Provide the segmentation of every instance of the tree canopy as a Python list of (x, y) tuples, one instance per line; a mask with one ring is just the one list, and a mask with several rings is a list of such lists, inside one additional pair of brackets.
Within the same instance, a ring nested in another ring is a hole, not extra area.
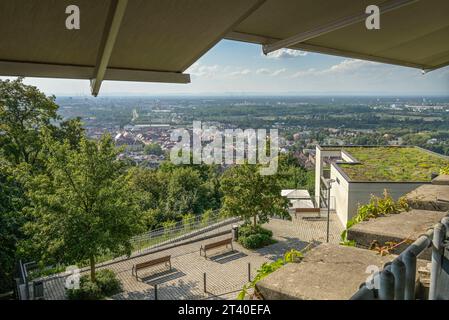
[(290, 218), (288, 211), (288, 200), (281, 196), (281, 188), (275, 175), (260, 175), (259, 170), (260, 166), (246, 164), (232, 167), (225, 172), (221, 180), (221, 190), (223, 193), (223, 199), (222, 212), (227, 215), (232, 216), (239, 216), (247, 222), (251, 222), (255, 228), (259, 222), (259, 224), (268, 222), (270, 216), (277, 216)]
[(31, 220), (26, 226), (26, 231), (30, 238), (29, 244), (40, 253), (44, 260), (56, 262), (60, 261), (77, 263), (89, 259), (91, 267), (91, 278), (95, 282), (95, 257), (105, 253), (117, 255), (131, 253), (130, 237), (144, 231), (137, 199), (126, 181), (121, 163), (116, 160), (117, 152), (110, 136), (106, 135), (98, 142), (81, 138), (78, 150), (71, 147), (68, 141), (62, 143), (48, 139), (45, 144), (48, 164), (46, 172), (31, 178), (28, 195), (32, 203), (29, 209)]

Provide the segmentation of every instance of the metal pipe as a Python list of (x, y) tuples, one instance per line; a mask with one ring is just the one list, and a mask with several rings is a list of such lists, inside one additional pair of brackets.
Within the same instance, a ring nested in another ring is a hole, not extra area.
[(416, 275), (416, 254), (412, 251), (414, 250), (407, 250), (402, 258), (403, 263), (404, 263), (406, 268), (405, 279), (405, 292), (404, 296), (405, 300), (414, 300), (415, 298)]
[(374, 289), (368, 289), (364, 283), (361, 288), (349, 299), (352, 300), (375, 300), (375, 296)]
[(203, 276), (203, 285), (204, 293), (207, 293), (206, 284), (206, 273), (204, 273)]
[(158, 300), (158, 287), (156, 283), (154, 286), (154, 294), (155, 300)]
[(428, 230), (425, 234), (421, 235), (415, 242), (408, 247), (400, 254), (398, 258), (401, 258), (408, 252), (412, 250), (416, 257), (420, 254), (431, 245), (434, 231), (433, 228)]
[(432, 252), (432, 261), (431, 278), (429, 294), (429, 300), (437, 300), (438, 280), (439, 276), (441, 272), (443, 253), (444, 255), (443, 243), (445, 236), (446, 232), (446, 228), (442, 223), (438, 223), (434, 228), (434, 232)]
[(251, 263), (248, 263), (248, 282), (251, 282)]
[[(403, 299), (408, 300), (415, 300), (416, 272), (416, 264), (417, 256), (419, 255), (432, 244), (432, 239), (434, 235), (434, 229), (432, 228), (420, 237), (411, 245), (407, 248), (391, 263), (389, 263), (384, 266), (387, 271), (393, 274), (394, 280), (394, 295), (395, 299), (399, 300)], [(369, 289), (363, 284), (358, 291), (351, 297), (351, 300), (371, 300), (376, 298), (376, 290)], [(441, 221), (446, 226), (446, 230), (449, 235), (449, 215)], [(379, 276), (377, 273), (372, 280), (377, 281)], [(388, 276), (383, 275), (388, 279)]]
[(399, 259), (396, 259), (392, 262), (391, 267), (391, 271), (394, 276), (395, 283), (394, 290), (394, 299), (397, 300), (404, 300), (405, 294), (405, 286), (406, 268), (405, 264)]
[[(329, 243), (330, 224), (330, 207), (331, 193), (332, 183), (336, 182), (335, 181), (334, 179), (329, 179), (327, 183), (328, 192), (327, 201), (327, 233), (326, 242)], [(321, 209), (320, 212), (321, 214)]]
[(327, 238), (326, 242), (329, 243), (329, 238), (330, 220), (330, 200), (331, 188), (329, 185), (328, 193), (327, 210)]
[(449, 236), (449, 216), (444, 217), (441, 221), (441, 222), (446, 228), (446, 233), (445, 237), (448, 238)]
[(380, 281), (379, 296), (380, 300), (394, 300), (395, 286), (395, 281), (393, 273), (388, 270), (389, 269), (385, 269), (381, 272), (380, 277)]

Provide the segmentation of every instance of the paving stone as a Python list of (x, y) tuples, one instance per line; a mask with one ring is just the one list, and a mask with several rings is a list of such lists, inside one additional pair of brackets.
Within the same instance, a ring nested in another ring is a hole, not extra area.
[[(154, 300), (154, 285), (157, 284), (159, 300), (217, 299), (235, 299), (242, 288), (248, 281), (248, 263), (250, 263), (251, 274), (252, 278), (263, 263), (274, 261), (283, 257), (285, 253), (291, 249), (301, 250), (311, 242), (324, 242), (326, 238), (327, 221), (324, 216), (318, 219), (312, 215), (299, 215), (291, 221), (278, 219), (272, 219), (265, 227), (272, 230), (277, 243), (257, 250), (248, 250), (234, 242), (235, 252), (230, 252), (223, 248), (217, 248), (209, 259), (199, 256), (200, 244), (213, 242), (230, 237), (231, 234), (168, 249), (157, 253), (134, 257), (120, 261), (113, 261), (106, 266), (98, 268), (107, 268), (113, 270), (121, 281), (124, 291), (111, 299)], [(65, 299), (65, 276), (46, 278), (44, 286), (45, 298), (49, 300), (56, 299)], [(168, 272), (166, 267), (162, 265), (141, 271), (139, 282), (131, 273), (133, 265), (166, 255), (172, 255), (172, 271)], [(330, 217), (330, 240), (337, 244), (342, 230), (335, 214)], [(206, 271), (206, 292), (204, 292), (203, 276)]]

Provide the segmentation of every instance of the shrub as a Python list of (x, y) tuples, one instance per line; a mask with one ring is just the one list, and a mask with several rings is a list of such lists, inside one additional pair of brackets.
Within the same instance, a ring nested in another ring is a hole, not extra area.
[(192, 227), (192, 224), (195, 220), (195, 215), (191, 213), (190, 213), (182, 216), (182, 220), (183, 226), (185, 231), (190, 231)]
[(246, 237), (255, 234), (265, 234), (269, 236), (270, 237), (272, 237), (273, 234), (272, 231), (264, 228), (259, 225), (258, 224), (255, 228), (252, 224), (245, 224), (239, 228), (239, 237)]
[(122, 287), (121, 283), (119, 279), (117, 279), (116, 275), (112, 270), (104, 269), (105, 270), (101, 270), (96, 273), (96, 282), (100, 290), (104, 295), (105, 296), (111, 296), (118, 293), (122, 291)]
[(177, 225), (176, 221), (172, 220), (169, 220), (164, 222), (163, 221), (162, 225), (164, 229), (164, 233), (165, 235), (169, 235), (170, 233)]
[(401, 198), (396, 201), (391, 197), (386, 189), (385, 189), (382, 197), (372, 196), (369, 203), (365, 205), (359, 206), (358, 214), (348, 221), (347, 224), (346, 230), (343, 231), (341, 235), (341, 240), (340, 244), (350, 246), (355, 246), (355, 242), (347, 239), (348, 228), (349, 229), (356, 224), (370, 219), (376, 218), (380, 216), (391, 214), (397, 214), (403, 211), (409, 211), (409, 206), (405, 198)]
[(275, 242), (272, 238), (273, 233), (269, 230), (263, 228), (259, 225), (255, 226), (248, 224), (243, 226), (239, 230), (239, 243), (244, 247), (250, 249), (255, 249), (263, 247), (271, 244)]
[(67, 298), (70, 300), (98, 300), (118, 293), (122, 291), (122, 286), (120, 282), (113, 271), (104, 269), (96, 272), (96, 282), (92, 282), (89, 275), (85, 275), (80, 278), (80, 285), (79, 289), (67, 289)]
[(203, 226), (207, 226), (212, 217), (213, 211), (209, 209), (210, 210), (206, 210), (202, 216), (201, 221), (201, 222)]
[(446, 166), (440, 169), (440, 174), (443, 175), (449, 175), (449, 165)]
[(285, 265), (289, 263), (297, 263), (301, 261), (303, 257), (303, 253), (310, 247), (306, 247), (306, 248), (300, 251), (292, 249), (284, 254), (284, 258), (282, 258), (270, 263), (263, 263), (261, 267), (257, 271), (257, 273), (253, 280), (247, 284), (243, 286), (242, 291), (238, 294), (237, 300), (244, 300), (248, 295), (248, 290), (252, 288), (254, 289), (257, 283), (258, 282), (267, 276), (280, 268)]

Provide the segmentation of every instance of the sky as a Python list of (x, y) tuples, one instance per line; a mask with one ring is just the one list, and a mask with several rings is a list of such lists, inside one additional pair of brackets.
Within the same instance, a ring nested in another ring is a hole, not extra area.
[[(365, 61), (287, 49), (281, 49), (267, 56), (263, 55), (260, 45), (223, 40), (191, 66), (186, 72), (191, 74), (191, 84), (168, 84), (104, 81), (99, 96), (120, 95), (313, 95), (449, 95), (449, 66), (423, 75), (420, 70)], [(53, 94), (57, 96), (90, 96), (89, 81), (82, 80), (28, 78), (25, 83), (35, 85), (47, 94)]]

